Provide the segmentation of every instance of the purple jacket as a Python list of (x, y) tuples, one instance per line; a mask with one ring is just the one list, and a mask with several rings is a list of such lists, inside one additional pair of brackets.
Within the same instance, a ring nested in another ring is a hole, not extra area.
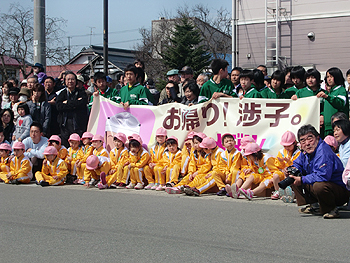
[(293, 166), (297, 168), (303, 174), (302, 179), (302, 183), (307, 184), (312, 184), (316, 182), (320, 182), (327, 181), (335, 183), (341, 186), (346, 187), (342, 180), (342, 174), (344, 169), (341, 161), (327, 144), (321, 139), (320, 139), (317, 146), (315, 150), (312, 154), (302, 153), (299, 156), (293, 163)]

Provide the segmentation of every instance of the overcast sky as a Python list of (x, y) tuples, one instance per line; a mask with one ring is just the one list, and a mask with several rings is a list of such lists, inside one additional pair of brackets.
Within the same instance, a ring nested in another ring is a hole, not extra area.
[[(151, 21), (159, 19), (160, 15), (165, 10), (170, 13), (174, 14), (177, 7), (184, 5), (185, 1), (153, 0), (109, 0), (109, 46), (118, 48), (133, 49), (134, 45), (139, 42), (141, 37), (138, 30), (143, 27), (151, 29)], [(103, 45), (103, 0), (46, 0), (46, 15), (53, 17), (61, 17), (67, 20), (67, 25), (64, 29), (66, 32), (66, 37), (71, 36), (71, 42), (73, 53), (79, 52), (82, 48), (90, 45), (90, 38), (91, 26), (94, 34), (91, 38), (91, 45)], [(213, 14), (221, 7), (226, 8), (231, 14), (231, 0), (225, 0), (217, 2), (212, 0), (186, 0), (188, 6), (192, 7), (200, 3), (208, 7)], [(34, 0), (17, 0), (19, 1), (3, 0), (0, 7), (0, 13), (7, 13), (11, 4), (18, 4), (26, 8), (34, 8)], [(67, 37), (64, 43), (68, 43)]]

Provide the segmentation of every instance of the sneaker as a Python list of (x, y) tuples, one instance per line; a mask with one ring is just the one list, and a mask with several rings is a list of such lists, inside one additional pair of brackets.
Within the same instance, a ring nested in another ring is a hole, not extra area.
[(152, 183), (148, 184), (144, 189), (147, 190), (151, 190), (151, 189), (154, 185), (154, 183)]
[(272, 201), (273, 200), (277, 200), (280, 199), (279, 191), (274, 191), (271, 196)]
[(100, 190), (108, 188), (108, 185), (107, 184), (103, 184), (101, 180), (97, 185), (97, 186)]
[(194, 194), (194, 193), (191, 188), (184, 188), (184, 193), (189, 196), (193, 196)]
[(308, 205), (304, 207), (298, 209), (299, 213), (306, 214), (316, 214), (314, 215), (320, 214), (320, 209), (312, 205)]
[(194, 187), (190, 189), (193, 191), (194, 196), (199, 196), (200, 194), (200, 192), (197, 188)]
[(16, 178), (15, 180), (11, 180), (10, 183), (10, 184), (17, 185), (19, 184), (19, 182)]
[(164, 186), (169, 187), (174, 187), (175, 185), (175, 184), (171, 182), (172, 183), (166, 183), (166, 185)]
[[(239, 189), (236, 184), (235, 182), (234, 184), (231, 185), (233, 186), (226, 185), (226, 187), (225, 188), (230, 197), (237, 199), (239, 198), (240, 193)], [(230, 194), (229, 192), (230, 190)]]
[(339, 212), (337, 208), (334, 208), (333, 210), (329, 212), (324, 214), (323, 217), (325, 219), (330, 219), (339, 218), (340, 216)]
[(180, 194), (183, 192), (179, 189), (181, 188), (175, 187), (169, 187), (165, 189), (165, 193), (166, 192), (169, 194)]
[(40, 184), (42, 187), (49, 186), (49, 182), (43, 181), (41, 181)]
[(112, 184), (111, 184), (110, 188), (112, 189), (116, 189), (119, 184), (120, 183), (114, 183)]
[(286, 195), (285, 190), (280, 187), (278, 191), (279, 193), (279, 195), (281, 198)]
[(241, 188), (239, 190), (241, 194), (243, 194), (248, 200), (252, 200), (253, 196), (253, 191), (249, 190), (251, 189), (246, 190)]
[(123, 183), (121, 183), (115, 187), (117, 188), (115, 189), (125, 189), (127, 185)]
[(225, 188), (223, 188), (216, 193), (218, 196), (225, 196), (226, 194), (227, 193)]
[(132, 183), (130, 183), (130, 184), (125, 187), (125, 188), (130, 189), (134, 189), (135, 185)]
[(95, 186), (98, 182), (98, 180), (97, 180), (93, 178), (92, 178), (89, 183), (89, 186)]
[(226, 196), (233, 198), (232, 192), (232, 188), (228, 183), (225, 187), (226, 192)]
[(294, 198), (290, 196), (282, 196), (281, 200), (285, 203), (294, 203)]
[(135, 187), (134, 188), (134, 189), (139, 190), (143, 189), (145, 187), (141, 184), (143, 183), (137, 183)]
[(100, 175), (100, 179), (103, 185), (106, 185), (107, 184), (106, 179), (106, 173), (105, 172), (101, 172)]
[(165, 190), (165, 186), (159, 185), (158, 186), (155, 190), (157, 191), (161, 191)]
[(155, 183), (151, 188), (151, 190), (156, 190), (158, 188), (159, 184), (157, 183)]
[(78, 179), (78, 184), (84, 185), (86, 182), (82, 179)]

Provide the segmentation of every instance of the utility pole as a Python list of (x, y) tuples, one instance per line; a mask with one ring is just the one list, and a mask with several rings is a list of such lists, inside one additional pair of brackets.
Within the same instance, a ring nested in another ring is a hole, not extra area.
[(34, 63), (41, 63), (44, 67), (45, 69), (46, 65), (46, 47), (45, 26), (45, 0), (34, 0), (34, 39), (33, 43), (34, 55)]
[(68, 53), (69, 61), (71, 58), (71, 50), (70, 39), (73, 37), (68, 36)]
[(237, 47), (237, 4), (236, 0), (232, 0), (232, 68), (233, 68), (237, 66), (237, 52), (238, 54)]
[(103, 47), (104, 65), (104, 71), (105, 75), (108, 75), (108, 0), (104, 0), (104, 6), (103, 10), (104, 14), (104, 21), (103, 40)]
[(92, 41), (93, 29), (96, 27), (89, 27), (90, 29), (90, 47), (92, 43)]

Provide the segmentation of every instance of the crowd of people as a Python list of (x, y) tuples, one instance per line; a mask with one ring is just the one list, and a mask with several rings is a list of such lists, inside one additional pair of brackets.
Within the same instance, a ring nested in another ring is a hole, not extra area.
[[(182, 70), (173, 69), (167, 72), (168, 83), (160, 92), (155, 88), (154, 81), (145, 74), (142, 60), (126, 67), (123, 75), (118, 76), (118, 84), (113, 88), (112, 79), (101, 72), (97, 72), (90, 80), (72, 72), (64, 72), (56, 79), (45, 74), (42, 65), (38, 63), (34, 65), (34, 75), (21, 82), (20, 87), (15, 77), (2, 84), (1, 104), (0, 149), (1, 164), (0, 179), (7, 184), (29, 183), (32, 179), (42, 186), (69, 184), (80, 184), (88, 187), (147, 190), (165, 191), (169, 194), (183, 194), (197, 196), (217, 188), (217, 195), (252, 200), (254, 195), (267, 195), (266, 189), (272, 189), (271, 199), (291, 203), (296, 201), (298, 205), (308, 205), (298, 210), (302, 213), (320, 213), (325, 218), (339, 218), (338, 207), (349, 202), (350, 176), (350, 130), (348, 93), (345, 87), (345, 80), (340, 69), (334, 67), (329, 69), (323, 82), (317, 69), (306, 70), (300, 66), (275, 71), (271, 76), (267, 75), (267, 69), (263, 64), (252, 70), (236, 67), (228, 74), (228, 62), (222, 59), (214, 59), (210, 66), (212, 75), (209, 79), (207, 74), (199, 74), (195, 81), (192, 68), (186, 65)], [(229, 133), (222, 135), (222, 144), (225, 149), (219, 148), (214, 139), (200, 132), (189, 131), (182, 149), (177, 137), (167, 135), (167, 129), (159, 127), (156, 132), (156, 144), (150, 149), (145, 148), (141, 137), (137, 133), (127, 137), (122, 131), (113, 135), (114, 148), (110, 151), (105, 150), (103, 135), (86, 132), (90, 109), (96, 96), (103, 96), (123, 106), (125, 110), (132, 105), (160, 105), (170, 103), (181, 103), (189, 106), (222, 97), (235, 98), (296, 99), (313, 96), (321, 97), (320, 132), (310, 125), (302, 126), (296, 135), (287, 130), (281, 137), (281, 150), (276, 157), (264, 153), (252, 137), (246, 136), (241, 141), (241, 152), (237, 150), (234, 136)], [(350, 70), (345, 74), (350, 82)]]

